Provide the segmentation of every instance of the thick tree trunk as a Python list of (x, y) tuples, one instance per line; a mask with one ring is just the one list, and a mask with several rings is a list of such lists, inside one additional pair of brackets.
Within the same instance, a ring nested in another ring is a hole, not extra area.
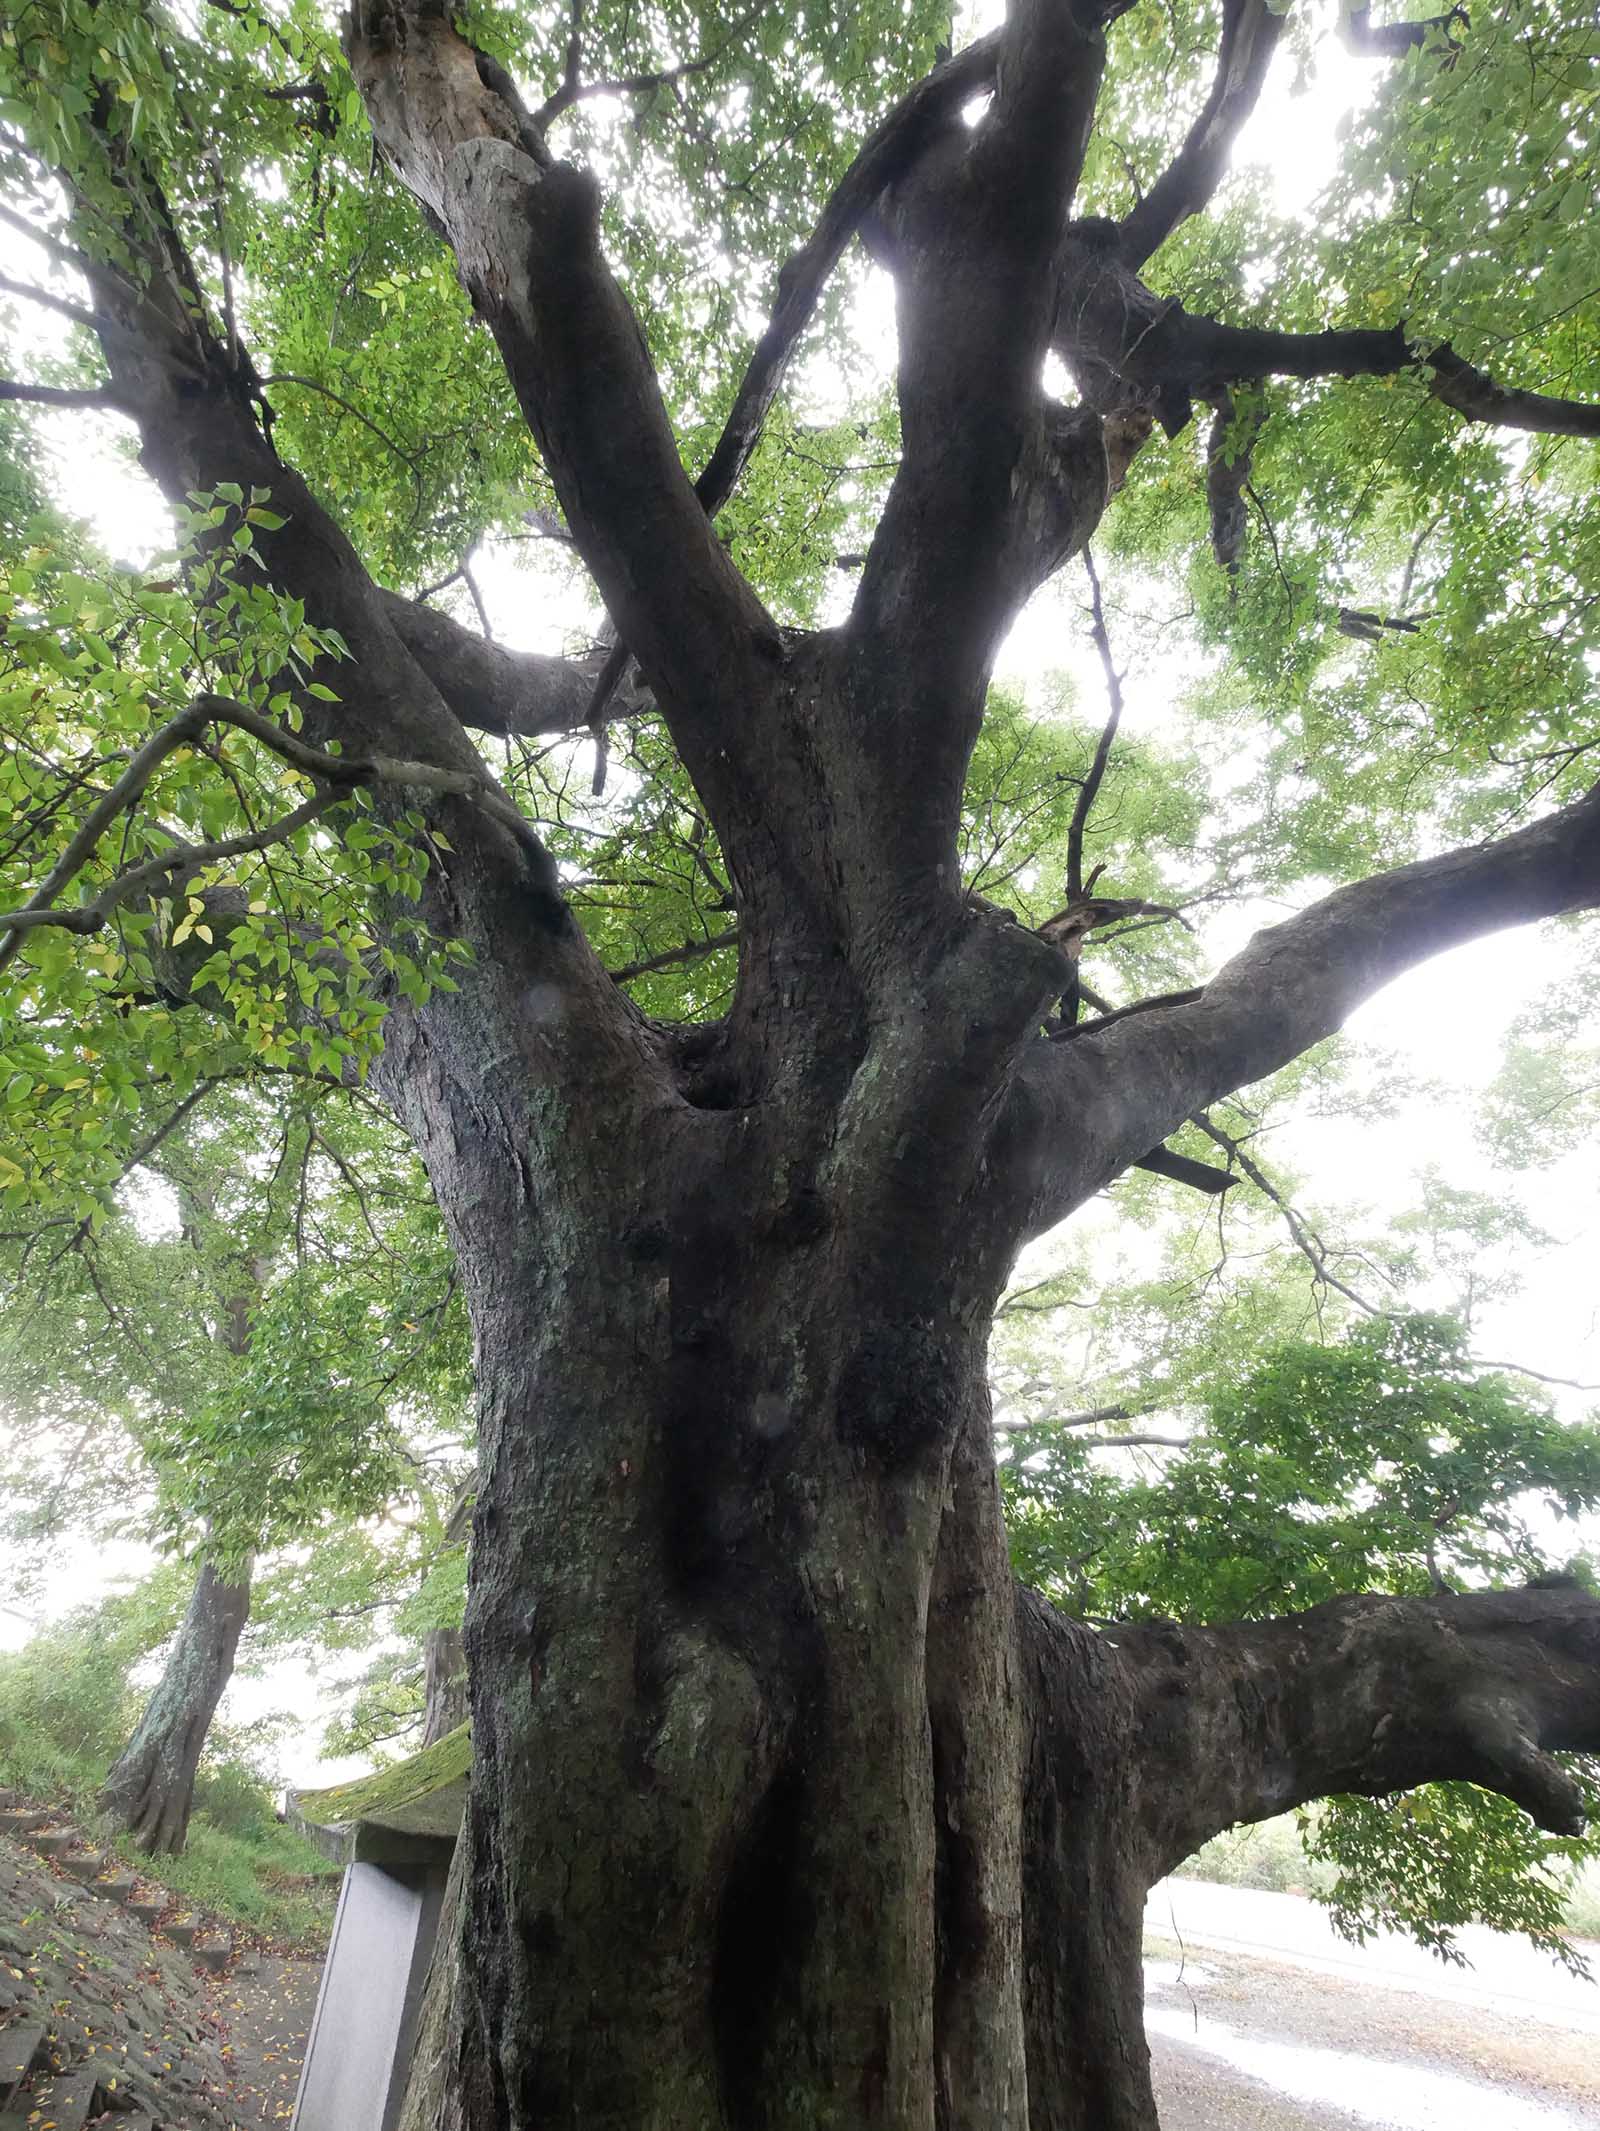
[[(480, 1399), (480, 1461), (466, 1630), (475, 1754), (467, 1836), (472, 1860), (442, 2117), (477, 2131), (582, 2123), (586, 2131), (809, 2131), (832, 2122), (860, 2131), (1024, 2131), (1027, 2122), (1020, 2003), (1020, 1726), (1009, 1584), (988, 1444), (984, 1349), (1005, 1253), (979, 1231), (958, 1254), (900, 1157), (856, 1173), (836, 1143), (878, 1129), (872, 1102), (904, 1104), (905, 1080), (825, 1054), (785, 1103), (664, 1104), (593, 1138), (546, 1134), (536, 1170), (505, 1157), (528, 1132), (526, 1083), (482, 1069), (489, 1043), (447, 1051), (396, 1032), (382, 1073), (410, 1114), (452, 1228), (474, 1318)], [(471, 1075), (487, 1115), (470, 1134), (435, 1107), (440, 1090)]]
[[(1017, 1715), (1012, 1667), (990, 1631), (1000, 1535), (946, 1534), (950, 1442), (964, 1410), (982, 1400), (982, 1340), (950, 1310), (916, 1324), (861, 1315), (861, 1299), (749, 1235), (702, 1242), (682, 1281), (638, 1280), (634, 1305), (584, 1298), (571, 1322), (543, 1310), (544, 1353), (523, 1337), (480, 1344), (488, 1409), (468, 1634), (476, 1747), (471, 1826), (477, 1891), (462, 1963), (468, 2002), (460, 2068), (470, 2126), (711, 2127), (909, 2126), (959, 2126), (1026, 2124), (1017, 1990)], [(946, 1618), (932, 1636), (928, 1616), (942, 1538), (961, 1558), (938, 1567)], [(974, 1641), (986, 1646), (970, 1680), (956, 1659)]]
[(469, 1713), (465, 1650), (462, 1631), (454, 1626), (429, 1629), (424, 1640), (424, 1722), (422, 1747), (432, 1745), (465, 1722)]
[(150, 1855), (182, 1851), (192, 1808), (196, 1772), (213, 1717), (233, 1670), (239, 1639), (249, 1615), (251, 1592), (249, 1570), (229, 1581), (209, 1559), (202, 1566), (191, 1600), (160, 1680), (129, 1743), (109, 1773), (101, 1793), (101, 1805), (121, 1821)]

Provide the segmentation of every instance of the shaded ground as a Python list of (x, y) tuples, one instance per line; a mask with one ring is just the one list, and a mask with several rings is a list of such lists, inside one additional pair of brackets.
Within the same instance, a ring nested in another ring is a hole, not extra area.
[(287, 2123), (292, 2111), (301, 2053), (315, 1997), (319, 1962), (241, 1950), (230, 1969), (209, 1974), (187, 1950), (152, 1932), (136, 1913), (0, 1835), (0, 2066), (27, 2054), (32, 2067), (14, 2097), (0, 2070), (0, 2107), (8, 2097), (19, 2121), (58, 2122), (62, 2131), (73, 2131), (108, 2105), (144, 2113), (165, 2131), (260, 2131)]
[(1431, 1957), (1412, 1974), (1409, 1949), (1323, 1952), (1321, 1912), (1286, 1897), (1265, 1898), (1291, 1906), (1252, 1919), (1283, 1942), (1271, 1951), (1245, 1951), (1235, 1938), (1243, 1912), (1215, 1904), (1208, 1930), (1205, 1901), (1178, 1904), (1183, 1945), (1156, 1926), (1147, 1934), (1147, 2020), (1164, 2131), (1478, 2131), (1600, 2131), (1600, 1988), (1571, 1981), (1521, 1943), (1485, 1934), (1478, 1970), (1445, 1969)]
[(304, 2048), (314, 2008), (321, 1964), (318, 1960), (261, 1955), (259, 1973), (203, 1980), (227, 2035), (220, 2052), (227, 2070), (233, 2104), (240, 2124), (276, 2125), (287, 2122), (292, 2113)]

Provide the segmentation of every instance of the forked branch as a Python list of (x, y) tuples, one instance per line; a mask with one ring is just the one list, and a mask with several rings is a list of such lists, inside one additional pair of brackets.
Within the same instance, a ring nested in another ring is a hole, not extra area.
[(1465, 941), (1538, 918), (1600, 906), (1600, 785), (1581, 800), (1496, 842), (1460, 849), (1340, 888), (1288, 922), (1258, 933), (1206, 986), (1197, 1000), (1153, 1009), (1085, 1031), (1069, 1042), (1034, 1045), (1023, 1059), (1015, 1113), (1023, 1137), (1006, 1143), (1027, 1163), (1016, 1175), (1021, 1229), (1029, 1234), (1052, 1224), (1188, 1118), (1236, 1088), (1262, 1079), (1337, 1030), (1358, 1003), (1415, 964)]
[(1119, 254), (1128, 267), (1139, 268), (1183, 221), (1207, 207), (1223, 176), (1234, 140), (1255, 107), (1286, 16), (1263, 0), (1225, 0), (1216, 74), (1204, 107), (1173, 161), (1120, 224)]
[[(552, 893), (559, 891), (554, 869), (529, 823), (489, 777), (385, 755), (347, 756), (312, 748), (261, 714), (222, 697), (204, 695), (151, 736), (92, 810), (26, 906), (0, 916), (0, 968), (13, 957), (25, 933), (46, 926), (87, 935), (102, 929), (116, 910), (160, 881), (274, 847), (323, 815), (356, 787), (379, 784), (469, 799), (510, 830), (529, 851)], [(90, 902), (62, 907), (56, 899), (88, 862), (112, 822), (135, 806), (164, 761), (191, 744), (212, 724), (224, 725), (249, 735), (317, 785), (314, 796), (258, 831), (198, 844), (179, 842), (115, 876)]]

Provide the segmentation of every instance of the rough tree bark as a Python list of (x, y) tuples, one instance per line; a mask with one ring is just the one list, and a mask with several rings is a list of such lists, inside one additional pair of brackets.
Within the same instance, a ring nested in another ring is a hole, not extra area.
[(248, 1568), (230, 1574), (208, 1559), (202, 1564), (189, 1605), (159, 1681), (130, 1740), (109, 1773), (99, 1798), (103, 1808), (115, 1815), (149, 1854), (178, 1853), (184, 1846), (192, 1806), (196, 1772), (214, 1714), (233, 1672), (238, 1643), (250, 1611), (251, 1585)]
[[(106, 177), (139, 201), (137, 286), (89, 263), (113, 402), (137, 419), (144, 465), (174, 499), (224, 479), (266, 487), (288, 523), (258, 539), (263, 565), (354, 653), (302, 707), (302, 744), (425, 767), (373, 799), (441, 828), (422, 914), (475, 951), (459, 992), (392, 1013), (377, 1081), (421, 1150), (454, 1244), (477, 1336), (482, 1442), (467, 1623), (475, 1749), (459, 1933), (444, 1947), (408, 2124), (462, 2131), (819, 2131), (1147, 2131), (1154, 2121), (1138, 2017), (1137, 1909), (1149, 1877), (1212, 1827), (1323, 1789), (1471, 1774), (1563, 1823), (1571, 1805), (1546, 1750), (1600, 1745), (1594, 1603), (1576, 1596), (1352, 1605), (1267, 1629), (1092, 1634), (1011, 1588), (983, 1377), (990, 1315), (1017, 1248), (1149, 1151), (1196, 1107), (1295, 1058), (1408, 963), (1476, 932), (1600, 902), (1600, 793), (1499, 841), (1346, 888), (1253, 943), (1193, 999), (1041, 1040), (1071, 970), (1060, 952), (960, 892), (959, 802), (997, 642), (1030, 592), (1088, 540), (1143, 433), (1243, 378), (1415, 367), (1402, 334), (1270, 335), (1191, 318), (1136, 279), (1168, 228), (1206, 205), (1277, 34), (1257, 0), (1228, 0), (1219, 82), (1171, 179), (1124, 229), (1069, 220), (1115, 3), (1016, 0), (1003, 31), (939, 69), (876, 133), (786, 282), (712, 480), (686, 478), (635, 318), (601, 251), (594, 180), (558, 158), (501, 67), (464, 40), (439, 0), (362, 0), (346, 47), (382, 154), (450, 245), (554, 481), (568, 527), (714, 824), (738, 902), (738, 985), (719, 1023), (669, 1028), (642, 1017), (585, 944), (547, 856), (505, 819), (469, 733), (570, 727), (577, 684), (548, 663), (490, 657), (453, 623), (409, 623), (257, 421), (258, 385), (236, 341), (208, 328), (178, 229), (118, 133), (106, 132)], [(806, 636), (776, 628), (708, 519), (843, 240), (868, 211), (898, 284), (903, 457), (846, 626)], [(1052, 346), (1081, 380), (1083, 405), (1046, 400), (1039, 379)], [(205, 887), (211, 930), (226, 930), (238, 895)], [(161, 981), (180, 995), (194, 947), (167, 953)], [(1511, 394), (1474, 400), (1475, 417), (1516, 420)]]

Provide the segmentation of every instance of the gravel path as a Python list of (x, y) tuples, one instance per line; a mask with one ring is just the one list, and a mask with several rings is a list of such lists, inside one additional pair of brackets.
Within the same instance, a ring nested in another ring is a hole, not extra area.
[(1163, 2131), (1466, 2131), (1600, 2131), (1600, 2046), (1585, 2025), (1571, 2025), (1559, 2007), (1553, 2017), (1430, 1996), (1387, 1980), (1377, 1985), (1284, 1956), (1178, 1945), (1152, 1934), (1147, 1940), (1147, 2017)]

